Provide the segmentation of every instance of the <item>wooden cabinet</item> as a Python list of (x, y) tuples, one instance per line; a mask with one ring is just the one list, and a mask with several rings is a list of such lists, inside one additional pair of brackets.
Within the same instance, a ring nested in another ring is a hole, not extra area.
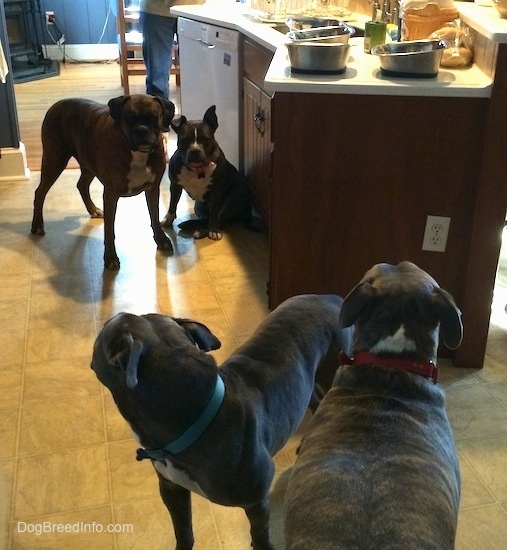
[[(272, 309), (290, 296), (303, 293), (334, 293), (345, 296), (373, 264), (383, 262), (395, 264), (408, 259), (428, 272), (453, 295), (463, 314), (465, 333), (462, 345), (450, 355), (457, 366), (481, 368), (484, 356), (492, 291), (506, 204), (505, 175), (507, 171), (507, 157), (501, 154), (501, 124), (507, 124), (507, 111), (499, 109), (501, 93), (490, 98), (373, 96), (289, 93), (276, 92), (272, 103), (274, 152), (270, 244), (269, 305)], [(446, 250), (442, 253), (421, 250), (427, 215), (447, 216), (451, 218)], [(503, 94), (507, 89), (507, 78), (497, 73), (495, 83)]]
[(245, 38), (244, 45), (243, 114), (243, 166), (246, 179), (252, 191), (254, 205), (269, 228), (270, 223), (271, 209), (272, 145), (271, 140), (271, 96), (263, 90), (264, 78), (274, 53), (257, 44)]

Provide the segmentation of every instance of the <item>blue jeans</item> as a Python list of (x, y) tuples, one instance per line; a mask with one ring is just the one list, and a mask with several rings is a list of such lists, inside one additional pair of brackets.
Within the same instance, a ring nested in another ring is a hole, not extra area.
[(176, 18), (156, 15), (140, 12), (139, 22), (143, 37), (142, 52), (147, 71), (146, 84), (146, 93), (152, 95), (162, 97), (169, 99), (169, 79), (172, 62), (172, 56), (174, 37), (176, 30)]

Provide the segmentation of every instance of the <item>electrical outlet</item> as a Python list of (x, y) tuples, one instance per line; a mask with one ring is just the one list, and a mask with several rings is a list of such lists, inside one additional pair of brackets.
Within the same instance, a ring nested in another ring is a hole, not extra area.
[(45, 18), (46, 24), (54, 24), (55, 22), (55, 16), (54, 11), (46, 11), (45, 14)]
[(423, 241), (422, 250), (437, 252), (445, 252), (450, 224), (451, 218), (449, 217), (436, 216), (428, 215), (427, 218)]

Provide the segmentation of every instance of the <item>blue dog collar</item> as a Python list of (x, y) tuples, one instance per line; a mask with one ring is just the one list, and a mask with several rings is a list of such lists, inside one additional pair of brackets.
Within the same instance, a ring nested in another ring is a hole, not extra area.
[(164, 460), (166, 457), (180, 453), (192, 445), (204, 432), (214, 419), (222, 404), (225, 393), (225, 385), (220, 375), (218, 373), (214, 391), (207, 404), (195, 422), (180, 436), (174, 441), (168, 444), (161, 449), (137, 449), (137, 454), (136, 458), (139, 462), (144, 459), (159, 460)]

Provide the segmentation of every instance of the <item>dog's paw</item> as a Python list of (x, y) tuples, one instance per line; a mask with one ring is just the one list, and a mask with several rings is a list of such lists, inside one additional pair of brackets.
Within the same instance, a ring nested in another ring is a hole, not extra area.
[(115, 257), (108, 258), (104, 257), (104, 268), (110, 271), (119, 271), (120, 267), (120, 262), (118, 256), (113, 256)]
[(31, 233), (35, 235), (41, 236), (45, 235), (45, 231), (43, 226), (32, 226), (31, 229)]
[(172, 243), (169, 239), (165, 238), (167, 239), (156, 239), (157, 248), (160, 250), (170, 251), (172, 252), (173, 251), (173, 247)]
[(169, 214), (169, 213), (162, 219), (161, 224), (161, 226), (164, 227), (172, 227), (174, 221), (176, 217), (175, 214)]
[(202, 239), (209, 236), (209, 232), (207, 228), (199, 228), (194, 231), (192, 235), (193, 235), (194, 239)]
[(212, 230), (208, 231), (208, 238), (217, 241), (221, 240), (223, 236), (223, 233), (219, 231), (210, 231)]
[(89, 211), (91, 218), (102, 218), (104, 217), (104, 213), (103, 210), (97, 207), (95, 207), (95, 208)]

